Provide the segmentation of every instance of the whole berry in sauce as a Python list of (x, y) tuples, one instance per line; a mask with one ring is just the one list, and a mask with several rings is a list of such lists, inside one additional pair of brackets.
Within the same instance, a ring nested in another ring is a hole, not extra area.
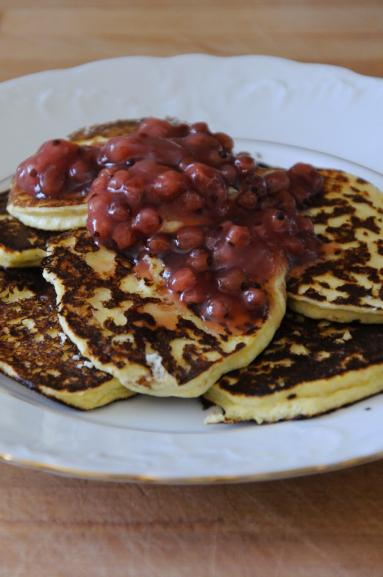
[(209, 131), (209, 129), (207, 123), (203, 122), (196, 122), (190, 125), (190, 132), (193, 133), (208, 133)]
[(217, 284), (220, 291), (224, 293), (233, 294), (240, 292), (241, 288), (246, 280), (246, 276), (244, 272), (240, 267), (234, 267), (222, 272), (217, 275)]
[(176, 245), (180, 250), (188, 252), (203, 245), (205, 237), (202, 227), (192, 226), (180, 228), (176, 234)]
[(264, 291), (258, 288), (250, 288), (242, 293), (243, 301), (247, 309), (253, 310), (257, 309), (259, 310), (265, 307), (267, 300), (266, 295)]
[(189, 253), (187, 261), (189, 265), (197, 272), (203, 272), (209, 270), (210, 266), (211, 258), (210, 252), (203, 248), (196, 248)]
[(229, 315), (230, 311), (230, 307), (227, 300), (220, 296), (218, 296), (208, 300), (201, 308), (201, 311), (203, 318), (220, 323), (224, 321)]
[(135, 233), (129, 223), (120, 223), (115, 226), (113, 230), (112, 237), (116, 244), (119, 250), (125, 251), (134, 245), (137, 239)]
[(152, 191), (163, 201), (170, 201), (174, 199), (188, 188), (188, 181), (183, 174), (174, 170), (168, 170), (163, 172), (157, 176), (152, 184)]
[(235, 186), (238, 176), (238, 174), (236, 168), (231, 164), (225, 164), (220, 167), (220, 172), (222, 175), (226, 183), (231, 186)]
[(206, 205), (205, 200), (203, 196), (197, 192), (192, 190), (188, 190), (180, 196), (178, 200), (179, 200), (178, 205), (181, 209), (181, 212), (190, 213), (194, 212), (199, 211)]
[(249, 189), (238, 195), (237, 202), (240, 207), (247, 210), (254, 210), (258, 205), (258, 197), (256, 193), (250, 189)]
[(186, 304), (190, 305), (194, 305), (203, 303), (206, 297), (205, 292), (202, 287), (195, 286), (193, 288), (183, 291), (180, 296), (180, 300)]
[(133, 228), (141, 233), (145, 235), (151, 235), (155, 233), (160, 228), (161, 224), (161, 219), (159, 214), (157, 210), (150, 207), (142, 208), (135, 217), (133, 223)]
[(235, 247), (240, 248), (248, 246), (250, 239), (250, 232), (248, 228), (244, 226), (241, 226), (233, 224), (229, 229), (226, 234), (226, 241), (231, 245)]
[(225, 150), (231, 152), (234, 146), (234, 142), (233, 140), (228, 134), (220, 132), (214, 133), (214, 138), (218, 140), (218, 141)]
[(241, 153), (236, 156), (234, 163), (239, 173), (243, 176), (247, 176), (253, 173), (256, 168), (256, 164), (253, 158), (249, 154), (245, 153)]
[(197, 282), (197, 278), (195, 274), (191, 268), (187, 267), (184, 267), (179, 269), (170, 276), (169, 283), (169, 287), (176, 292), (180, 292), (187, 291), (191, 289), (195, 286)]
[(169, 236), (164, 234), (159, 233), (152, 236), (148, 238), (147, 242), (147, 246), (150, 252), (155, 255), (159, 255), (167, 252), (171, 250), (171, 241)]
[(277, 170), (266, 173), (264, 177), (266, 184), (267, 190), (271, 195), (280, 191), (288, 189), (290, 184), (290, 180), (288, 172), (284, 170)]
[(283, 211), (279, 210), (269, 210), (266, 214), (266, 220), (268, 227), (272, 230), (270, 231), (277, 234), (280, 233), (284, 233), (289, 231), (289, 221), (286, 215)]
[(186, 167), (185, 172), (190, 179), (195, 188), (206, 200), (209, 206), (213, 208), (223, 203), (227, 200), (227, 195), (226, 184), (221, 174), (215, 169), (201, 163), (192, 163)]
[(130, 209), (126, 202), (123, 198), (117, 197), (111, 202), (108, 208), (108, 214), (113, 220), (117, 222), (121, 222), (128, 221), (130, 217), (131, 213)]

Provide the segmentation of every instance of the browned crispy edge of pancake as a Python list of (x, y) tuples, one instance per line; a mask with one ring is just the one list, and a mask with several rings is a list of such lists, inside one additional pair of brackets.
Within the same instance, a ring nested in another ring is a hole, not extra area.
[(56, 207), (82, 205), (86, 203), (86, 201), (83, 193), (74, 192), (70, 193), (65, 193), (65, 197), (49, 198), (37, 198), (28, 193), (24, 192), (13, 183), (9, 196), (9, 203), (16, 207), (43, 208), (52, 208)]
[[(243, 369), (224, 375), (219, 382), (219, 387), (233, 395), (248, 397), (260, 397), (281, 391), (292, 389), (300, 384), (334, 377), (351, 371), (355, 371), (383, 363), (383, 325), (363, 325), (357, 322), (344, 325), (314, 320), (288, 312), (269, 347), (252, 363)], [(305, 355), (298, 351), (302, 346), (308, 351)], [(291, 361), (291, 366), (285, 365), (286, 361)], [(292, 394), (289, 398), (293, 399), (296, 395)]]
[(48, 239), (52, 237), (55, 233), (34, 229), (25, 225), (8, 214), (6, 209), (9, 191), (0, 194), (0, 217), (6, 216), (0, 222), (0, 247), (3, 252), (11, 254), (15, 252), (20, 252), (37, 248), (44, 249)]
[[(74, 141), (80, 141), (92, 138), (97, 136), (101, 136), (107, 138), (111, 138), (117, 136), (123, 136), (134, 131), (138, 126), (147, 117), (142, 117), (138, 119), (120, 119), (100, 124), (92, 125), (88, 127), (84, 127), (70, 134), (68, 138)], [(167, 117), (164, 119), (172, 123), (178, 123), (179, 121), (172, 117)]]
[(88, 127), (83, 127), (73, 132), (68, 136), (69, 140), (80, 141), (100, 136), (107, 138), (111, 138), (117, 136), (123, 136), (132, 132), (135, 130), (142, 119), (119, 119), (121, 120), (112, 121), (100, 124), (95, 124)]
[(7, 214), (7, 210), (6, 209), (8, 202), (8, 198), (10, 190), (6, 190), (0, 193), (0, 216), (3, 215)]
[[(16, 374), (14, 378), (29, 388), (38, 391), (43, 387), (59, 391), (77, 392), (97, 387), (111, 380), (110, 375), (86, 366), (87, 361), (79, 353), (77, 348), (63, 333), (56, 313), (54, 288), (43, 279), (40, 269), (0, 269), (0, 291), (10, 289), (21, 291), (30, 290), (32, 295), (23, 300), (10, 303), (0, 300), (0, 360), (12, 367)], [(33, 333), (28, 326), (30, 320), (34, 324)], [(52, 374), (56, 369), (59, 374)], [(41, 341), (37, 340), (40, 335)]]

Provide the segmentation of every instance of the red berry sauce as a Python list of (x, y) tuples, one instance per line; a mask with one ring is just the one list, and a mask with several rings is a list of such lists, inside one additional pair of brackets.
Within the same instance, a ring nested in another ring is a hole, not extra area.
[(97, 164), (98, 147), (92, 146), (80, 146), (72, 142), (62, 139), (56, 139), (45, 142), (36, 153), (21, 163), (16, 170), (15, 183), (19, 189), (40, 199), (47, 198), (57, 198), (68, 192), (76, 192), (85, 197), (92, 182), (100, 170)]
[(102, 147), (80, 147), (66, 141), (52, 141), (43, 145), (35, 155), (20, 165), (15, 179), (21, 188), (35, 195), (55, 196), (76, 186), (88, 191), (88, 228), (96, 242), (123, 253), (139, 262), (146, 255), (154, 255), (162, 259), (165, 265), (164, 280), (169, 290), (207, 320), (249, 328), (267, 313), (268, 301), (263, 287), (275, 272), (282, 258), (292, 265), (303, 265), (318, 258), (320, 243), (314, 234), (311, 220), (302, 214), (302, 209), (322, 190), (323, 178), (311, 165), (297, 164), (288, 170), (261, 171), (248, 153), (233, 154), (233, 140), (224, 133), (211, 133), (206, 123), (178, 124), (149, 117), (142, 121), (132, 134), (110, 138)]

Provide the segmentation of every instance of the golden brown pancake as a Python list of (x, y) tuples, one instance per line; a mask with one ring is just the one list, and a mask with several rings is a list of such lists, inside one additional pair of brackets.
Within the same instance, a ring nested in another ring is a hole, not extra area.
[(303, 417), (310, 417), (336, 409), (383, 391), (383, 325), (341, 324), (312, 320), (288, 311), (270, 346), (253, 362), (246, 368), (224, 375), (204, 396), (220, 408), (207, 419), (209, 423), (251, 421), (259, 423), (268, 423)]
[(70, 134), (68, 138), (74, 142), (81, 144), (91, 144), (96, 142), (100, 142), (102, 143), (113, 137), (122, 136), (129, 134), (135, 130), (142, 119), (124, 119), (105, 123), (92, 125), (89, 127), (84, 127)]
[(223, 373), (247, 364), (267, 346), (283, 317), (285, 310), (285, 266), (280, 268), (267, 286), (263, 287), (269, 298), (269, 309), (264, 318), (250, 322), (246, 329), (239, 334), (228, 328), (217, 330), (217, 325), (203, 321), (192, 309), (170, 297), (160, 275), (162, 264), (154, 259), (150, 259), (152, 280), (137, 277), (132, 264), (127, 258), (103, 247), (97, 248), (87, 231), (74, 231), (53, 239), (48, 245), (48, 257), (45, 261), (44, 277), (54, 285), (57, 295), (59, 316), (63, 329), (85, 357), (89, 358), (98, 368), (113, 375), (131, 390), (157, 396), (195, 397), (206, 391)]
[(6, 208), (8, 192), (0, 194), (0, 267), (19, 267), (38, 266), (45, 255), (45, 247), (47, 239), (53, 234), (47, 232), (34, 229), (26, 226), (16, 219), (7, 213)]
[(92, 363), (81, 357), (77, 349), (64, 334), (58, 321), (55, 305), (55, 296), (53, 288), (42, 278), (41, 271), (34, 269), (0, 270), (0, 369), (6, 374), (28, 387), (65, 404), (84, 410), (93, 409), (110, 403), (115, 400), (127, 398), (132, 394), (115, 379), (93, 367)]
[(360, 178), (337, 170), (320, 170), (325, 179), (324, 195), (318, 197), (307, 211), (313, 222), (316, 234), (326, 243), (327, 250), (325, 259), (309, 267), (290, 280), (288, 285), (289, 305), (295, 311), (313, 318), (325, 319), (341, 322), (359, 321), (365, 323), (383, 323), (383, 194), (371, 184)]

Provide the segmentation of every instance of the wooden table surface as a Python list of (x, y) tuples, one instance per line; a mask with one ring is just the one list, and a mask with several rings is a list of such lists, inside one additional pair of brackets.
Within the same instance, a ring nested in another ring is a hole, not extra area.
[[(383, 577), (383, 461), (346, 471), (314, 477), (268, 483), (209, 487), (161, 487), (123, 484), (117, 485), (58, 478), (5, 465), (0, 465), (0, 577), (231, 577), (235, 575), (242, 577)], [(0, 81), (47, 68), (70, 66), (90, 60), (129, 54), (165, 55), (188, 52), (207, 52), (223, 55), (249, 53), (274, 54), (302, 60), (344, 65), (363, 73), (383, 76), (383, 0), (191, 0), (187, 1), (163, 0), (0, 0)]]

